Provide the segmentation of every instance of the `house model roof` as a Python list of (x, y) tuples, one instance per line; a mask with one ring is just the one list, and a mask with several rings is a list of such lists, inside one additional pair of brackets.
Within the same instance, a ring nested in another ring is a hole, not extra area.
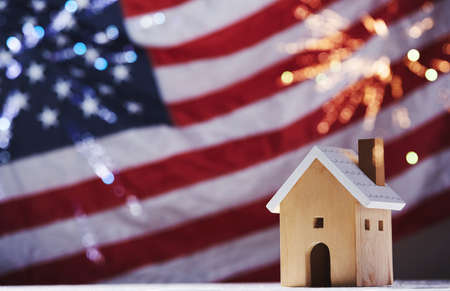
[(405, 206), (405, 203), (386, 183), (384, 187), (376, 185), (357, 165), (358, 156), (353, 150), (335, 147), (319, 146), (314, 146), (299, 165), (280, 188), (268, 203), (266, 207), (273, 213), (279, 213), (281, 202), (291, 190), (299, 179), (315, 159), (319, 160), (329, 171), (346, 189), (349, 192), (364, 206), (368, 208), (374, 208), (400, 210)]

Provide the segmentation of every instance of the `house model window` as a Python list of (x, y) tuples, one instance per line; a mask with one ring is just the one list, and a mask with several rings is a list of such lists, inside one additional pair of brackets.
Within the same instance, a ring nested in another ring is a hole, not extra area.
[(323, 228), (324, 226), (324, 221), (323, 217), (315, 217), (314, 220), (314, 228)]
[(365, 219), (365, 224), (364, 222), (365, 226), (365, 230), (369, 231), (370, 229), (370, 220), (369, 219)]
[(378, 223), (378, 229), (379, 231), (383, 231), (383, 220), (379, 220)]

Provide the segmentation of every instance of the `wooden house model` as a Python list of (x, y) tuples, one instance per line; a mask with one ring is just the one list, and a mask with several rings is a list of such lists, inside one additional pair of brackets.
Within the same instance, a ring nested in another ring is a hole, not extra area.
[(393, 281), (391, 210), (401, 210), (406, 203), (384, 182), (384, 158), (383, 139), (360, 139), (358, 145), (359, 157), (351, 150), (334, 147), (314, 146), (304, 159), (268, 203), (267, 207), (271, 212), (280, 214), (280, 237), (281, 285), (286, 286), (373, 286), (390, 285)]

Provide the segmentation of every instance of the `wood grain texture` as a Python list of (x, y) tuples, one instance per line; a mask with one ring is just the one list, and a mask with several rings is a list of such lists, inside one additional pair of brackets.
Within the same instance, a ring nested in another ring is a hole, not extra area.
[[(392, 245), (391, 211), (382, 209), (371, 209), (363, 207), (360, 204), (356, 206), (356, 237), (357, 259), (357, 286), (378, 286), (391, 285), (393, 281)], [(367, 218), (370, 223), (370, 229), (366, 230), (364, 225)], [(379, 221), (383, 221), (383, 230), (379, 230)]]
[[(332, 286), (356, 286), (356, 268), (355, 209), (359, 204), (320, 162), (315, 160), (281, 203), (280, 222), (281, 282), (283, 286), (307, 286), (311, 285), (310, 262), (310, 252), (315, 245), (321, 242), (328, 246), (330, 253), (331, 281)], [(324, 218), (324, 228), (313, 228), (314, 218), (319, 216)]]
[(383, 186), (385, 185), (385, 178), (384, 155), (384, 144), (382, 138), (373, 138), (371, 139), (362, 139), (358, 140), (358, 166), (376, 185)]

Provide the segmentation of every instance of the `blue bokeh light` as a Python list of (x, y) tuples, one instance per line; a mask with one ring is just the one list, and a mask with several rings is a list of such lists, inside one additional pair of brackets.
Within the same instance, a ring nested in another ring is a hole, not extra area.
[(114, 25), (109, 25), (106, 29), (106, 36), (111, 40), (117, 39), (119, 32), (118, 28)]
[(161, 12), (158, 12), (153, 15), (153, 22), (158, 25), (159, 25), (164, 23), (166, 19), (165, 14)]
[(34, 29), (36, 33), (39, 38), (43, 38), (45, 34), (45, 31), (43, 27), (41, 26), (35, 26)]
[(100, 57), (96, 59), (94, 63), (94, 67), (98, 70), (101, 71), (105, 70), (107, 68), (108, 64), (107, 60), (101, 57)]
[(105, 176), (101, 178), (103, 182), (104, 183), (108, 185), (112, 184), (114, 181), (114, 175), (111, 173), (110, 173)]
[(6, 77), (9, 79), (16, 79), (22, 72), (22, 67), (20, 63), (14, 60), (11, 64), (8, 65), (6, 72)]
[(73, 47), (73, 50), (75, 54), (80, 55), (84, 55), (86, 53), (87, 49), (86, 45), (85, 44), (81, 42), (77, 42)]
[(126, 62), (131, 63), (132, 63), (136, 62), (137, 58), (137, 54), (133, 51), (126, 51), (124, 55)]
[(67, 2), (66, 0), (65, 6), (65, 10), (71, 13), (75, 13), (77, 11), (78, 7), (78, 5), (76, 1), (72, 0), (68, 0)]
[(13, 36), (11, 36), (7, 38), (6, 44), (9, 49), (13, 52), (17, 52), (21, 50), (22, 45), (20, 41), (17, 37)]

